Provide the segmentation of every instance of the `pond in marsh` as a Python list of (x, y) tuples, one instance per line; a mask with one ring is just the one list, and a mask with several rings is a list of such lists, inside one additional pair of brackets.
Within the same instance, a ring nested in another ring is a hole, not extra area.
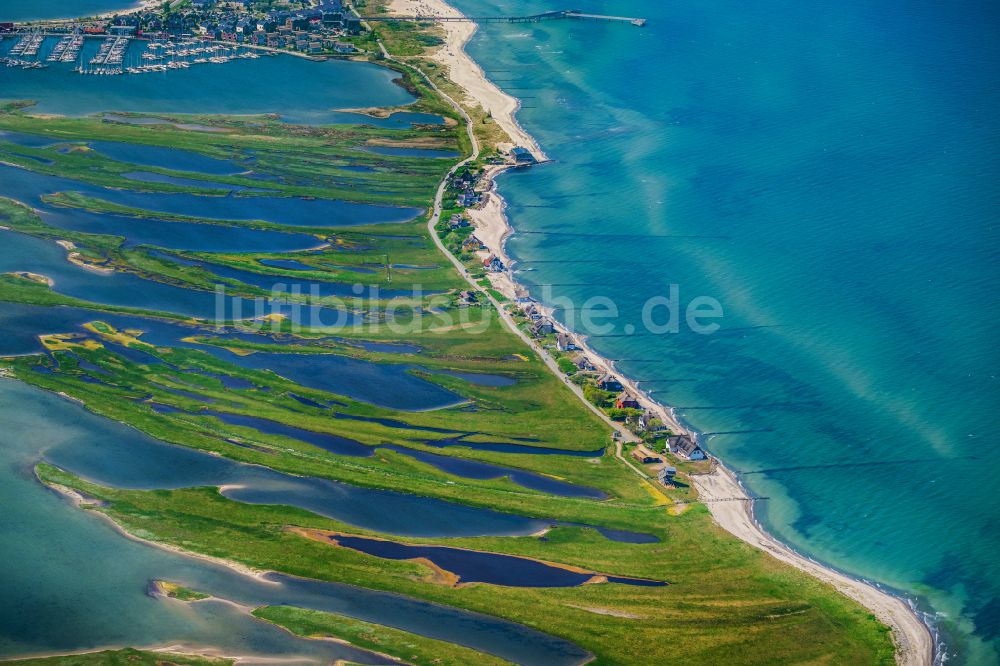
[(145, 171), (134, 171), (120, 174), (123, 178), (140, 183), (161, 183), (197, 189), (226, 190), (230, 192), (245, 192), (262, 193), (272, 192), (276, 190), (241, 185), (231, 184), (215, 181), (184, 177)]
[(131, 190), (102, 188), (79, 181), (37, 173), (23, 168), (0, 164), (0, 194), (34, 207), (39, 205), (41, 196), (58, 192), (77, 192), (117, 205), (149, 211), (152, 217), (159, 213), (217, 220), (262, 221), (292, 226), (324, 227), (403, 222), (410, 220), (420, 213), (420, 209), (358, 203), (335, 200), (255, 195), (202, 196), (184, 193), (140, 192)]
[(331, 326), (349, 324), (354, 316), (344, 311), (326, 307), (291, 304), (278, 300), (240, 298), (213, 292), (188, 289), (146, 279), (133, 274), (116, 271), (101, 272), (69, 262), (65, 250), (53, 242), (10, 231), (0, 231), (0, 273), (24, 271), (43, 275), (54, 281), (52, 291), (96, 304), (139, 308), (185, 315), (212, 321), (258, 317), (270, 314), (279, 314), (303, 325), (318, 323)]
[(54, 207), (41, 209), (40, 216), (45, 223), (63, 230), (125, 237), (125, 246), (152, 245), (168, 249), (194, 251), (217, 252), (299, 251), (314, 248), (321, 244), (320, 239), (313, 235), (251, 228), (237, 225), (205, 224), (123, 216)]
[(383, 146), (365, 146), (361, 148), (366, 152), (388, 156), (407, 157), (430, 158), (452, 158), (460, 156), (455, 151), (433, 149)]
[(211, 175), (235, 175), (248, 169), (233, 161), (212, 157), (193, 151), (153, 145), (111, 141), (92, 141), (87, 144), (90, 148), (103, 155), (116, 160), (133, 164), (182, 171), (188, 171)]
[[(459, 584), (477, 582), (516, 587), (574, 587), (586, 583), (599, 574), (572, 570), (528, 558), (449, 547), (404, 544), (385, 540), (358, 536), (337, 534), (328, 538), (338, 545), (382, 558), (398, 560), (407, 560), (422, 558), (457, 576)], [(612, 576), (607, 576), (608, 582), (643, 586), (662, 586), (667, 583), (659, 581)]]

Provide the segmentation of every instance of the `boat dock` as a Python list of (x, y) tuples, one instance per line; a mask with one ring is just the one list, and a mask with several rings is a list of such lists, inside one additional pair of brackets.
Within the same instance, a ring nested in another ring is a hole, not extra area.
[(518, 16), (451, 16), (417, 15), (394, 16), (384, 15), (359, 17), (365, 21), (406, 21), (419, 22), (423, 21), (442, 22), (515, 23), (535, 23), (548, 20), (571, 19), (628, 23), (640, 27), (645, 26), (646, 18), (625, 17), (583, 13), (578, 10), (559, 10), (532, 15)]

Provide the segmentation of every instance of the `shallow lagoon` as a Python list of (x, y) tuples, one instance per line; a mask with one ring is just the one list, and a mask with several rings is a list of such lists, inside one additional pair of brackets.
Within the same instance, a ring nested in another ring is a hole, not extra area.
[[(344, 325), (354, 320), (352, 314), (330, 308), (285, 303), (277, 300), (251, 299), (227, 296), (215, 292), (191, 290), (141, 278), (133, 274), (115, 271), (101, 272), (73, 264), (66, 259), (66, 251), (53, 242), (10, 231), (0, 231), (0, 273), (26, 271), (43, 275), (54, 281), (53, 291), (98, 304), (149, 309), (212, 320), (240, 319), (275, 314), (283, 314), (292, 320), (308, 324), (315, 322)], [(95, 313), (94, 319), (104, 316)]]
[(183, 171), (190, 171), (210, 175), (234, 175), (248, 170), (236, 162), (210, 157), (196, 152), (173, 148), (113, 141), (93, 141), (86, 143), (90, 148), (103, 155), (119, 161), (140, 165)]
[[(335, 110), (409, 104), (415, 99), (402, 88), (391, 82), (399, 75), (392, 71), (375, 65), (334, 59), (319, 63), (289, 55), (255, 59), (238, 59), (222, 65), (204, 65), (157, 74), (114, 76), (84, 76), (72, 71), (73, 63), (57, 63), (43, 69), (5, 68), (2, 98), (37, 100), (37, 112), (77, 116), (113, 111), (126, 112), (257, 115), (270, 113), (279, 114), (289, 122), (308, 124), (344, 122), (344, 114)], [(98, 48), (100, 40), (88, 39), (83, 58)], [(0, 45), (0, 55), (9, 50), (15, 40), (4, 40)], [(57, 40), (49, 39), (40, 55), (44, 55)], [(280, 90), (282, 94), (265, 94), (264, 90)], [(370, 124), (377, 124), (378, 120), (361, 116)], [(133, 44), (129, 53), (138, 53), (139, 46)]]
[[(96, 453), (91, 461), (107, 472), (122, 463), (121, 477), (136, 478), (127, 472), (128, 464), (147, 475), (170, 474), (185, 467), (168, 463), (181, 459), (158, 457), (157, 450), (169, 449), (186, 456), (187, 450), (163, 445), (50, 394), (12, 381), (0, 380), (0, 420), (6, 425), (0, 436), (0, 497), (5, 508), (5, 520), (0, 523), (4, 556), (0, 560), (0, 577), (7, 582), (0, 589), (0, 655), (91, 649), (110, 644), (146, 645), (180, 643), (217, 646), (229, 654), (272, 655), (327, 663), (338, 658), (365, 663), (385, 663), (365, 652), (326, 641), (305, 641), (249, 618), (229, 606), (217, 603), (181, 604), (155, 599), (145, 593), (152, 579), (166, 579), (247, 605), (288, 604), (337, 612), (482, 649), (525, 664), (572, 664), (581, 662), (587, 654), (571, 644), (515, 624), (389, 594), (269, 574), (270, 583), (243, 576), (219, 566), (159, 550), (121, 537), (110, 525), (92, 515), (75, 509), (36, 482), (32, 474), (42, 441), (68, 458), (87, 448)], [(115, 575), (109, 578), (106, 562), (115, 562)], [(134, 444), (153, 459), (135, 455)]]
[(281, 252), (305, 250), (317, 247), (321, 242), (316, 236), (250, 228), (241, 226), (179, 222), (146, 218), (138, 218), (54, 207), (47, 207), (41, 210), (41, 219), (51, 226), (70, 231), (120, 236), (125, 238), (125, 246), (152, 245), (168, 249), (207, 252)]
[[(244, 196), (202, 196), (184, 193), (141, 192), (130, 190), (108, 189), (69, 179), (51, 176), (15, 167), (0, 165), (0, 196), (5, 196), (36, 207), (42, 195), (68, 191), (79, 192), (113, 203), (160, 213), (166, 213), (212, 219), (249, 221), (260, 220), (293, 226), (313, 226), (320, 227), (403, 222), (413, 219), (420, 211), (414, 208), (374, 205), (332, 200), (252, 195)], [(134, 181), (134, 187), (141, 188), (142, 184)], [(121, 185), (126, 186), (130, 183), (125, 180)]]
[[(145, 331), (138, 339), (150, 344), (198, 349), (237, 366), (259, 370), (268, 370), (304, 386), (328, 391), (387, 408), (417, 411), (444, 407), (462, 401), (459, 396), (407, 372), (405, 367), (388, 364), (381, 364), (328, 354), (257, 353), (241, 356), (220, 347), (185, 342), (182, 338), (193, 335), (211, 335), (211, 330), (193, 328), (165, 321), (90, 311), (79, 308), (49, 308), (0, 302), (0, 317), (4, 318), (7, 335), (0, 345), (0, 354), (21, 354), (40, 350), (34, 335), (55, 330), (69, 331), (88, 321), (102, 320), (119, 329), (139, 329)], [(4, 269), (0, 253), (0, 273)]]

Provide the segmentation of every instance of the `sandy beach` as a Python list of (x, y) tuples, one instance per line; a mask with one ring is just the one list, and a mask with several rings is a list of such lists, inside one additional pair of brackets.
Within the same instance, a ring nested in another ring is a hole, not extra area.
[[(903, 666), (930, 666), (934, 659), (934, 641), (929, 629), (905, 601), (863, 581), (850, 577), (801, 555), (765, 532), (754, 518), (752, 500), (733, 472), (717, 461), (713, 473), (691, 476), (700, 496), (720, 526), (741, 540), (826, 583), (867, 608), (893, 631), (897, 663)], [(467, 103), (474, 103), (490, 111), (493, 118), (511, 137), (511, 143), (528, 147), (538, 159), (545, 159), (544, 153), (533, 138), (518, 124), (514, 116), (520, 103), (487, 79), (480, 66), (465, 53), (464, 47), (477, 29), (472, 22), (443, 22), (447, 42), (432, 57), (447, 68), (450, 79), (465, 91)], [(488, 192), (480, 206), (467, 210), (478, 238), (509, 267), (511, 262), (504, 245), (513, 231), (505, 215), (503, 198), (496, 192), (495, 177), (510, 166), (489, 167), (484, 179)], [(642, 405), (658, 416), (673, 432), (694, 434), (682, 426), (670, 408), (655, 401), (632, 380), (616, 371), (614, 364), (593, 351), (580, 336), (575, 336), (581, 349), (599, 369), (616, 374), (628, 391), (636, 395)], [(390, 10), (399, 15), (459, 16), (459, 12), (441, 0), (393, 0)], [(510, 271), (489, 274), (494, 287), (506, 296), (513, 297), (516, 285)], [(532, 340), (527, 340), (558, 376), (562, 377), (553, 359)], [(576, 386), (566, 383), (590, 407)], [(508, 316), (500, 308), (502, 316), (514, 327)], [(462, 273), (465, 269), (452, 257)]]
[[(486, 110), (511, 139), (512, 143), (529, 149), (538, 161), (546, 160), (546, 156), (533, 137), (521, 128), (514, 115), (520, 106), (520, 101), (504, 92), (486, 77), (480, 66), (465, 52), (464, 47), (478, 28), (474, 22), (441, 22), (446, 35), (445, 45), (434, 54), (433, 58), (448, 69), (450, 79), (465, 91), (466, 99), (459, 102), (480, 106)], [(393, 0), (389, 10), (396, 15), (444, 16), (463, 16), (460, 12), (441, 0)]]
[[(707, 505), (719, 525), (745, 542), (767, 552), (776, 558), (834, 586), (838, 591), (866, 607), (885, 624), (892, 628), (897, 650), (897, 663), (907, 666), (929, 666), (933, 661), (934, 643), (929, 629), (903, 600), (862, 581), (853, 578), (822, 565), (797, 553), (764, 531), (752, 516), (752, 504), (747, 493), (732, 472), (720, 464), (712, 474), (691, 476), (701, 498)], [(744, 497), (746, 501), (730, 501), (737, 497)]]

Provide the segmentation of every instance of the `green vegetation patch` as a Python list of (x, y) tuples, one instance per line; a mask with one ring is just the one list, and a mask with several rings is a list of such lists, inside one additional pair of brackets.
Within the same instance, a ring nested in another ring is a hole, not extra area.
[(267, 606), (252, 611), (254, 616), (283, 627), (297, 635), (312, 638), (332, 638), (346, 641), (358, 647), (394, 657), (414, 666), (465, 666), (474, 664), (484, 666), (510, 664), (505, 660), (466, 647), (429, 638), (386, 626), (371, 623), (341, 615), (286, 606)]

